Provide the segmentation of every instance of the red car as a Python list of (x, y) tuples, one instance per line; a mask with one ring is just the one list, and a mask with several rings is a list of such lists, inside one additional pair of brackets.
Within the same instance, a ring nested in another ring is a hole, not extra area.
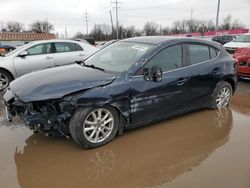
[(238, 72), (240, 77), (246, 77), (250, 78), (250, 48), (239, 48), (235, 53), (233, 56), (234, 58), (238, 60)]

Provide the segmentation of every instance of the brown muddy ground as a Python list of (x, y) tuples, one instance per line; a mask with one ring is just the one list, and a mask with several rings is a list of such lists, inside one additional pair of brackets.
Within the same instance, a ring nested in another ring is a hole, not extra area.
[(0, 188), (65, 188), (72, 187), (76, 188), (83, 187), (91, 188), (98, 187), (119, 188), (142, 187), (199, 188), (250, 188), (250, 81), (239, 82), (238, 89), (229, 108), (221, 110), (204, 110), (192, 113), (139, 129), (128, 131), (122, 136), (117, 138), (106, 146), (90, 150), (81, 150), (70, 140), (63, 138), (49, 138), (38, 134), (34, 134), (30, 131), (17, 119), (11, 124), (7, 123), (1, 105), (0, 130)]

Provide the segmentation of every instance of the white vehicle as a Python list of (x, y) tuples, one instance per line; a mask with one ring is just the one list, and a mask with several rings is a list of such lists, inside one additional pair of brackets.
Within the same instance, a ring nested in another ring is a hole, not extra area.
[(85, 59), (85, 58), (98, 50), (99, 49), (89, 44), (71, 40), (46, 40), (42, 41), (35, 41), (18, 48), (2, 57), (0, 57), (0, 91), (6, 88), (12, 80), (27, 73), (44, 69), (52, 67), (65, 65), (74, 63), (77, 61), (81, 61)]
[(224, 46), (226, 50), (227, 51), (231, 54), (234, 54), (237, 49), (239, 48), (250, 47), (250, 33), (245, 33), (247, 34), (240, 35), (238, 36), (230, 42), (225, 44)]

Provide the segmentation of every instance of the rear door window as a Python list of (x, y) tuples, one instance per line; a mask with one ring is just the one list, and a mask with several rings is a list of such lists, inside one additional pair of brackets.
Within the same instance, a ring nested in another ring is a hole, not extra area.
[(212, 59), (216, 58), (218, 54), (218, 50), (213, 47), (205, 45), (197, 44), (189, 44), (188, 47), (189, 61), (191, 65), (204, 62), (209, 60)]
[(190, 64), (195, 64), (200, 63), (206, 61), (210, 59), (209, 48), (208, 46), (202, 45), (190, 44), (189, 47), (189, 52)]
[(55, 43), (55, 48), (57, 53), (66, 52), (80, 51), (84, 51), (83, 50), (78, 44), (73, 43), (61, 42), (57, 42), (59, 43)]

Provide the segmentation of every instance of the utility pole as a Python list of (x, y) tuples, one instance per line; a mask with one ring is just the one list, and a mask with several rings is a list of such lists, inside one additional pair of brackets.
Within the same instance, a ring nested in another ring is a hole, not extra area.
[(84, 16), (86, 27), (86, 32), (88, 36), (88, 27), (89, 15), (87, 11), (87, 9), (84, 14)]
[(110, 17), (112, 30), (112, 40), (114, 36), (113, 37), (114, 31), (114, 29), (112, 15), (111, 10), (108, 12), (110, 13)]
[(66, 40), (68, 38), (67, 29), (65, 26), (65, 34)]
[(120, 8), (119, 5), (119, 4), (123, 3), (117, 0), (114, 0), (116, 1), (110, 3), (115, 4), (115, 7), (114, 7), (116, 10), (116, 28), (117, 40), (119, 37), (119, 29), (118, 14), (118, 9)]
[(216, 23), (215, 30), (217, 31), (218, 30), (219, 20), (220, 4), (220, 0), (218, 0), (217, 12), (216, 19)]
[(192, 22), (193, 18), (193, 9), (191, 9), (191, 15), (190, 19)]

